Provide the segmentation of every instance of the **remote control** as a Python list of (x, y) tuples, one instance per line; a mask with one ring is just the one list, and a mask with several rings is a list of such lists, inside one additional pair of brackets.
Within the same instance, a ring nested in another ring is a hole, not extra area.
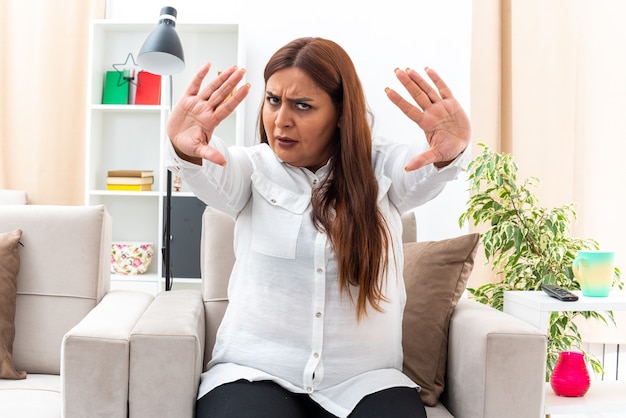
[(567, 290), (561, 287), (555, 285), (549, 284), (542, 284), (542, 290), (547, 294), (552, 297), (553, 297), (562, 301), (578, 301), (578, 296)]

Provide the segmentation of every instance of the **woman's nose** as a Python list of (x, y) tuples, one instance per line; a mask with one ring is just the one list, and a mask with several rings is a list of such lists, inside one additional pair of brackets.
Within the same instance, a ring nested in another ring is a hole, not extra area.
[(275, 122), (277, 126), (283, 127), (287, 127), (292, 126), (293, 122), (291, 112), (288, 106), (280, 106), (280, 107), (276, 113), (276, 117)]

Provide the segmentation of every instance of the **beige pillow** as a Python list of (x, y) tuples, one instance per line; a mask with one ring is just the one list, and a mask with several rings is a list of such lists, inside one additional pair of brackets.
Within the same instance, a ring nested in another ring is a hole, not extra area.
[(466, 286), (469, 275), (472, 270), (479, 240), (479, 234), (475, 233), (445, 240), (428, 242), (404, 243), (404, 276), (407, 293), (407, 302), (404, 313), (403, 326), (404, 373), (422, 387), (420, 394), (423, 402), (430, 407), (435, 405), (444, 389), (445, 379), (449, 322), (453, 311)]
[(14, 321), (16, 306), (17, 284), (16, 280), (20, 265), (20, 261), (18, 247), (22, 232), (20, 229), (10, 232), (0, 233), (0, 378), (11, 379), (22, 379), (26, 378), (26, 372), (19, 372), (15, 370), (12, 360), (12, 350), (15, 333)]

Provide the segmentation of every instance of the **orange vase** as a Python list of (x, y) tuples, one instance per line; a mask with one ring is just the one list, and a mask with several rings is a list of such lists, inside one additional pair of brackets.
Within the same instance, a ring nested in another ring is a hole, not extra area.
[(581, 397), (587, 392), (590, 386), (590, 377), (586, 365), (583, 353), (572, 351), (566, 351), (560, 353), (556, 364), (550, 378), (550, 384), (555, 393), (560, 396), (571, 397)]

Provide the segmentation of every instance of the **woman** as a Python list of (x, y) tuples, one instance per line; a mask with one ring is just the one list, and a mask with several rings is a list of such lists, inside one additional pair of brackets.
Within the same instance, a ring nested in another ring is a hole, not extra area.
[(272, 56), (265, 69), (265, 97), (259, 118), (261, 145), (227, 148), (212, 131), (248, 94), (250, 85), (244, 85), (231, 94), (243, 77), (245, 71), (231, 67), (201, 90), (200, 86), (210, 66), (203, 66), (172, 113), (168, 125), (173, 166), (202, 201), (235, 216), (235, 263), (229, 285), (229, 304), (218, 334), (209, 369), (202, 376), (197, 405), (197, 417), (426, 417), (416, 384), (402, 373), (401, 323), (405, 300), (400, 214), (433, 198), (460, 172), (471, 136), (468, 118), (443, 81), (431, 70), (426, 70), (438, 91), (412, 70), (396, 70), (397, 77), (417, 103), (415, 107), (390, 88), (385, 91), (392, 102), (425, 131), (429, 148), (420, 154), (417, 140), (413, 146), (372, 140), (369, 115), (361, 85), (349, 55), (335, 42), (318, 38), (301, 38), (288, 43)]

